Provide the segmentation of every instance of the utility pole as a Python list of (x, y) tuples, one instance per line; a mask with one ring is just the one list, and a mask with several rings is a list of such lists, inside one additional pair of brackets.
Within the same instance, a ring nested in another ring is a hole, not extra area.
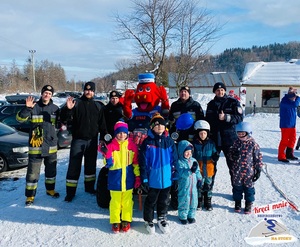
[(32, 70), (33, 78), (33, 82), (34, 92), (36, 92), (36, 86), (35, 75), (34, 60), (34, 53), (36, 53), (36, 50), (29, 50), (29, 53), (31, 53)]

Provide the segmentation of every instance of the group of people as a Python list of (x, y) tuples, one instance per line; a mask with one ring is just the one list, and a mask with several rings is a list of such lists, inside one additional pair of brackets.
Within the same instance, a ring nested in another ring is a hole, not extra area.
[[(108, 187), (111, 197), (109, 208), (112, 232), (129, 231), (133, 212), (133, 188), (142, 188), (146, 193), (143, 214), (146, 229), (150, 234), (155, 231), (154, 218), (154, 212), (157, 212), (157, 224), (162, 232), (168, 232), (167, 212), (171, 201), (178, 211), (179, 220), (183, 224), (194, 223), (196, 211), (204, 208), (209, 211), (213, 210), (212, 205), (212, 197), (215, 178), (217, 171), (217, 164), (221, 150), (224, 153), (230, 176), (236, 213), (241, 211), (241, 202), (244, 193), (246, 215), (250, 213), (255, 194), (254, 183), (259, 177), (262, 166), (262, 157), (259, 146), (252, 137), (252, 130), (250, 124), (243, 121), (243, 111), (238, 100), (227, 95), (225, 85), (220, 82), (216, 83), (213, 88), (214, 98), (208, 103), (205, 115), (199, 102), (192, 99), (190, 87), (186, 86), (180, 88), (179, 99), (172, 103), (167, 119), (158, 113), (153, 114), (149, 124), (147, 136), (138, 148), (134, 141), (129, 136), (128, 124), (123, 119), (121, 96), (117, 91), (110, 92), (110, 102), (104, 106), (94, 100), (95, 86), (94, 82), (88, 82), (84, 85), (83, 94), (79, 99), (68, 98), (66, 104), (61, 110), (52, 101), (54, 90), (51, 85), (47, 85), (42, 88), (40, 101), (36, 102), (29, 96), (26, 101), (26, 107), (17, 114), (18, 121), (24, 121), (30, 118), (32, 123), (32, 130), (29, 137), (29, 162), (26, 177), (26, 206), (34, 203), (42, 161), (44, 161), (46, 194), (55, 198), (59, 198), (59, 193), (55, 189), (55, 185), (57, 157), (57, 140), (55, 127), (58, 117), (62, 122), (72, 120), (72, 141), (70, 151), (69, 164), (66, 177), (66, 191), (65, 202), (71, 202), (75, 196), (82, 165), (82, 161), (84, 157), (84, 182), (85, 192), (95, 194), (96, 170), (98, 145), (104, 144), (104, 136), (109, 133), (113, 138), (107, 146), (104, 156), (104, 164), (108, 171)], [(188, 113), (193, 117), (194, 124), (187, 129), (179, 131), (179, 136), (176, 141), (171, 138), (171, 134), (178, 131), (176, 127), (176, 122), (183, 113)]]

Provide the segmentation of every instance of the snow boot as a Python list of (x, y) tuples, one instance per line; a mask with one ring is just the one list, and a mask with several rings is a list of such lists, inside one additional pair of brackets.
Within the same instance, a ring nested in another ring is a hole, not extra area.
[(298, 158), (294, 156), (293, 152), (293, 148), (291, 148), (287, 147), (286, 152), (286, 159), (291, 160), (298, 160)]
[(46, 194), (54, 198), (59, 198), (60, 194), (54, 190), (46, 190)]
[(212, 211), (213, 209), (211, 203), (212, 197), (208, 197), (208, 192), (205, 192), (204, 195), (204, 208), (208, 211)]
[(151, 234), (155, 233), (155, 227), (153, 222), (145, 222), (145, 227), (148, 233)]
[(34, 196), (30, 197), (27, 197), (26, 200), (25, 205), (27, 206), (31, 206), (33, 204), (34, 200)]
[(120, 224), (119, 223), (116, 223), (112, 224), (112, 230), (114, 233), (118, 233), (120, 230)]
[(245, 201), (247, 202), (245, 202), (245, 206), (244, 213), (247, 214), (251, 214), (251, 210), (253, 209), (251, 209), (252, 205), (252, 202)]
[(190, 224), (195, 223), (196, 222), (195, 218), (189, 218), (187, 219)]
[(168, 233), (170, 231), (169, 228), (169, 224), (166, 220), (165, 217), (159, 217), (158, 219), (158, 223), (157, 221), (159, 229), (163, 232), (161, 233)]
[(237, 201), (235, 201), (235, 210), (234, 208), (235, 212), (240, 213), (241, 211), (241, 200)]
[(125, 232), (129, 231), (130, 227), (130, 223), (126, 221), (122, 221), (121, 227), (123, 232)]
[(185, 219), (180, 219), (180, 222), (184, 225), (185, 225), (189, 222)]
[(198, 197), (198, 201), (197, 210), (202, 210), (202, 206), (203, 196), (202, 193), (200, 197)]

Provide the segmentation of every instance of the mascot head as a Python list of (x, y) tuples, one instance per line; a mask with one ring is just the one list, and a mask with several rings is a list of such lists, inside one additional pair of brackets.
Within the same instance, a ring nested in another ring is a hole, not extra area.
[(153, 110), (155, 106), (159, 105), (160, 101), (160, 91), (156, 84), (155, 83), (155, 78), (154, 74), (150, 73), (145, 73), (143, 74), (139, 74), (138, 78), (139, 82), (135, 94), (134, 99), (139, 111), (144, 112), (149, 112)]

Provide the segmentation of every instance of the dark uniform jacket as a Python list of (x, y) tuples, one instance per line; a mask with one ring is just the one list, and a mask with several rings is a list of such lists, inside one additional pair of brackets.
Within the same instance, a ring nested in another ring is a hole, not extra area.
[[(186, 113), (190, 113), (194, 120), (194, 122), (198, 120), (202, 120), (204, 119), (204, 115), (203, 110), (199, 102), (195, 101), (190, 97), (186, 102), (182, 102), (180, 98), (172, 103), (169, 114), (169, 119), (171, 122), (176, 121), (181, 114)], [(192, 141), (194, 132), (193, 126), (187, 130), (180, 131), (179, 133), (179, 137), (177, 140), (178, 143), (181, 140), (188, 140)], [(170, 133), (172, 133), (176, 131), (176, 127), (175, 122), (170, 129)]]
[(57, 152), (57, 140), (58, 140), (55, 126), (56, 126), (58, 115), (59, 117), (59, 107), (53, 103), (52, 98), (47, 105), (43, 104), (41, 97), (33, 108), (24, 107), (21, 111), (17, 113), (16, 119), (21, 122), (23, 122), (30, 119), (31, 123), (31, 130), (29, 134), (29, 142), (31, 141), (33, 130), (39, 127), (42, 131), (43, 141), (40, 147), (34, 147), (29, 143), (29, 154), (36, 155), (49, 156), (49, 155)]
[(114, 135), (114, 126), (116, 122), (123, 118), (123, 107), (121, 103), (114, 105), (110, 102), (108, 104), (104, 106), (104, 112), (106, 123), (107, 130), (109, 134), (113, 137)]
[(107, 134), (106, 127), (104, 112), (103, 107), (97, 102), (92, 99), (87, 99), (84, 95), (76, 100), (76, 105), (72, 109), (68, 109), (68, 107), (64, 106), (61, 111), (61, 121), (72, 121), (72, 138), (77, 139), (89, 140), (96, 137), (100, 131), (100, 140), (104, 140), (104, 135)]
[[(206, 113), (206, 119), (210, 125), (210, 131), (212, 140), (214, 141), (217, 147), (226, 146), (231, 146), (236, 139), (237, 139), (237, 135), (235, 129), (235, 125), (243, 121), (243, 111), (238, 100), (237, 100), (226, 95), (223, 97), (216, 97), (208, 103)], [(225, 120), (219, 120), (219, 114), (223, 111), (225, 115)]]

